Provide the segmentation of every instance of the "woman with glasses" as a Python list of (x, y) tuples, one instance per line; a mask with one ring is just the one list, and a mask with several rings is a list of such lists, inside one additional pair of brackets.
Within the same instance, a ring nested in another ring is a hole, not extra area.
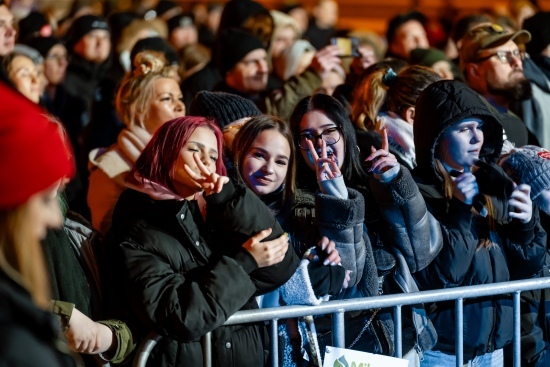
[[(318, 227), (321, 235), (330, 229), (345, 269), (352, 270), (349, 287), (339, 294), (338, 298), (349, 298), (375, 296), (383, 292), (409, 292), (417, 290), (410, 287), (412, 280), (410, 273), (426, 266), (439, 251), (441, 243), (440, 232), (429, 230), (432, 220), (408, 170), (399, 165), (395, 156), (388, 151), (387, 136), (384, 132), (383, 149), (373, 150), (366, 160), (369, 167), (366, 173), (361, 166), (354, 129), (346, 110), (336, 99), (324, 94), (316, 94), (299, 102), (290, 119), (297, 155), (297, 176), (298, 188), (310, 193), (310, 202), (297, 203), (296, 207)], [(346, 347), (360, 350), (394, 355), (393, 341), (384, 336), (393, 334), (393, 322), (389, 313), (374, 309), (351, 317), (346, 328)], [(412, 345), (419, 350), (430, 349), (435, 339), (433, 329), (426, 318), (420, 317), (422, 324), (410, 338), (411, 344), (404, 347), (405, 352), (412, 350), (412, 359), (415, 353)], [(320, 343), (325, 342), (331, 335), (325, 334)], [(397, 278), (411, 280), (411, 282), (399, 282)], [(388, 274), (397, 274), (401, 277), (393, 277)], [(363, 241), (356, 241), (361, 235)]]

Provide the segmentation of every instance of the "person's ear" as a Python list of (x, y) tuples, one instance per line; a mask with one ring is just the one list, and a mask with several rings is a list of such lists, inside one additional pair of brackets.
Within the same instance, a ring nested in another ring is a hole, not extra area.
[(412, 125), (414, 124), (415, 111), (415, 107), (409, 107), (404, 111), (403, 116), (404, 120), (408, 123)]
[(466, 66), (466, 70), (468, 75), (476, 79), (480, 77), (481, 73), (479, 69), (479, 65), (474, 63), (468, 63)]

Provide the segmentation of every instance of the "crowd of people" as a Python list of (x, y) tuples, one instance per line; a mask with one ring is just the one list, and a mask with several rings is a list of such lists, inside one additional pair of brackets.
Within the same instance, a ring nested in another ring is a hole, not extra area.
[[(162, 337), (147, 361), (150, 366), (202, 366), (205, 360), (202, 337), (212, 331), (212, 361), (215, 366), (267, 366), (271, 336), (264, 323), (223, 326), (236, 311), (292, 305), (318, 305), (329, 300), (361, 298), (550, 276), (547, 230), (550, 226), (550, 26), (550, 15), (526, 1), (514, 3), (509, 17), (487, 13), (461, 15), (439, 23), (415, 10), (389, 19), (386, 35), (338, 29), (338, 2), (319, 0), (311, 10), (297, 3), (275, 10), (250, 0), (195, 4), (188, 9), (174, 0), (140, 1), (124, 11), (77, 1), (63, 18), (48, 7), (23, 10), (6, 0), (0, 0), (0, 325), (0, 364), (22, 366), (131, 365), (137, 346), (153, 332)], [(377, 309), (345, 313), (345, 348), (395, 357), (395, 326), (402, 325), (403, 355), (411, 367), (455, 367), (455, 303), (441, 302), (403, 306), (403, 322), (397, 324), (391, 309)], [(464, 304), (463, 360), (466, 366), (512, 366), (513, 302), (511, 294), (469, 299)], [(330, 316), (279, 319), (277, 334), (280, 366), (321, 366), (333, 336)], [(521, 366), (543, 367), (550, 364), (550, 289), (521, 292)], [(357, 49), (344, 50), (335, 38), (347, 38)]]

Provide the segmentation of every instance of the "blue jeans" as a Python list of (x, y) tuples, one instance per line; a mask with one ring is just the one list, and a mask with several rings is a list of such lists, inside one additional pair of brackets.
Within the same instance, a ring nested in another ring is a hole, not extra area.
[[(426, 351), (423, 356), (424, 358), (419, 365), (422, 367), (456, 367), (456, 357), (453, 355), (446, 354), (439, 351)], [(463, 365), (463, 367), (503, 367), (503, 349), (499, 349), (493, 352), (485, 354), (474, 358)]]

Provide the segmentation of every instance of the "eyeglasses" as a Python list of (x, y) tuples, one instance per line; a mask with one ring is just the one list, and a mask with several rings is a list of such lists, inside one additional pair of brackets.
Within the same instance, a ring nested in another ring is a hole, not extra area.
[(518, 49), (511, 51), (499, 51), (489, 55), (485, 57), (480, 58), (475, 61), (475, 63), (478, 63), (486, 60), (496, 55), (499, 59), (501, 63), (505, 64), (514, 61), (513, 57), (512, 56), (521, 60), (525, 60), (525, 52)]
[(307, 144), (307, 140), (311, 140), (314, 146), (317, 142), (317, 139), (322, 138), (325, 142), (327, 146), (336, 144), (341, 138), (340, 129), (337, 127), (331, 127), (321, 132), (321, 134), (316, 135), (310, 132), (304, 133), (299, 135), (299, 144), (300, 148), (304, 150), (308, 150), (309, 148)]

